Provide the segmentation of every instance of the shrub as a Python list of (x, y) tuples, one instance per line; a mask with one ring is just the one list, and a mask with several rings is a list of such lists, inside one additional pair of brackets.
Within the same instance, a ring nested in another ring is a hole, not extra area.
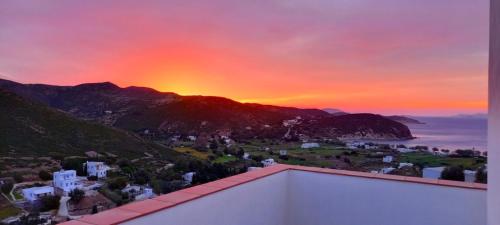
[(10, 192), (13, 188), (13, 183), (9, 182), (5, 183), (1, 186), (1, 191), (6, 194), (10, 193)]
[(460, 181), (465, 181), (465, 175), (462, 167), (452, 166), (451, 167), (447, 167), (442, 171), (441, 175), (441, 179), (447, 180)]
[(280, 159), (284, 160), (288, 160), (290, 158), (286, 155), (280, 155), (279, 158)]
[(93, 205), (91, 214), (95, 214), (98, 213), (98, 209), (97, 205)]
[(47, 211), (60, 208), (59, 207), (60, 201), (60, 197), (58, 196), (46, 196), (41, 198), (41, 206), (40, 211)]
[(83, 164), (87, 161), (84, 159), (77, 158), (73, 158), (71, 159), (65, 159), (62, 163), (62, 168), (66, 170), (75, 170), (78, 176), (85, 176), (86, 174), (86, 167), (83, 166)]
[(20, 174), (17, 173), (13, 175), (13, 177), (16, 183), (20, 183), (24, 181), (24, 177)]
[(128, 182), (127, 178), (123, 177), (116, 177), (118, 178), (111, 179), (108, 183), (109, 188), (113, 190), (118, 189), (122, 189), (126, 187)]
[(476, 173), (476, 182), (478, 183), (482, 183), (486, 184), (487, 182), (487, 172), (485, 167), (482, 167), (478, 169)]
[(47, 181), (52, 179), (52, 174), (51, 174), (48, 172), (44, 170), (41, 170), (38, 174), (39, 178), (43, 180), (43, 181)]
[(85, 192), (79, 189), (75, 189), (73, 190), (69, 193), (69, 197), (71, 197), (71, 201), (75, 203), (77, 203), (81, 201), (84, 197), (85, 196)]

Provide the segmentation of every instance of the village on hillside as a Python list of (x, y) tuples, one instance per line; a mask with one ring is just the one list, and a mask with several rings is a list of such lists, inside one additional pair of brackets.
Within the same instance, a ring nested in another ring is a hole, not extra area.
[(211, 136), (187, 136), (175, 135), (164, 143), (184, 157), (171, 161), (164, 161), (156, 159), (146, 152), (142, 159), (127, 159), (102, 151), (87, 151), (84, 156), (46, 157), (0, 158), (1, 165), (0, 184), (2, 189), (0, 217), (2, 224), (22, 224), (27, 221), (35, 221), (45, 224), (52, 224), (77, 218), (83, 215), (92, 214), (132, 202), (151, 198), (155, 196), (240, 173), (274, 165), (278, 163), (319, 167), (428, 178), (457, 180), (486, 183), (487, 162), (486, 153), (472, 150), (459, 150), (453, 151), (422, 146), (391, 145), (357, 141), (347, 142), (329, 139), (312, 139), (290, 142), (267, 140), (236, 141), (225, 135)]

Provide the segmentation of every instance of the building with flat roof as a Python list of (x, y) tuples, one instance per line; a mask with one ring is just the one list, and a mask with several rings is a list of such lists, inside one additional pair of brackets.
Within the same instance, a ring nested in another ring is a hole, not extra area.
[(62, 171), (54, 172), (53, 175), (53, 184), (55, 188), (59, 188), (61, 190), (66, 194), (77, 188), (81, 187), (80, 186), (77, 181), (76, 171), (74, 170), (60, 170)]
[(98, 178), (104, 178), (107, 176), (107, 172), (109, 168), (109, 167), (102, 162), (87, 161), (85, 164), (87, 171), (87, 175), (90, 176), (94, 176)]
[(34, 187), (23, 189), (22, 190), (23, 195), (25, 200), (32, 202), (38, 200), (43, 197), (47, 196), (51, 196), (54, 195), (54, 188), (50, 186), (44, 186), (40, 187)]

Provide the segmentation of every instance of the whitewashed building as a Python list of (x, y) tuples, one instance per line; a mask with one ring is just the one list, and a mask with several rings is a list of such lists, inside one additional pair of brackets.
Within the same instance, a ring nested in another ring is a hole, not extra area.
[(243, 155), (243, 159), (248, 160), (250, 159), (250, 154), (245, 152)]
[(476, 181), (476, 171), (468, 170), (464, 170), (465, 182), (475, 183), (474, 182)]
[(393, 156), (384, 156), (382, 160), (384, 163), (391, 163), (393, 160)]
[(76, 171), (74, 170), (60, 170), (62, 171), (54, 172), (53, 175), (53, 181), (54, 187), (61, 189), (66, 194), (77, 188), (80, 188), (81, 184), (80, 186), (77, 181)]
[(102, 162), (98, 162), (88, 161), (85, 163), (86, 167), (88, 176), (95, 176), (99, 178), (104, 178), (107, 176), (107, 172), (109, 169), (109, 167)]
[(401, 153), (406, 153), (415, 152), (415, 150), (413, 149), (408, 148), (404, 148), (400, 147), (401, 148), (397, 148), (397, 151)]
[(415, 165), (412, 163), (402, 162), (404, 163), (399, 163), (398, 169), (399, 168), (400, 169), (404, 167), (412, 167)]
[(395, 168), (391, 167), (385, 167), (387, 168), (382, 168), (380, 171), (380, 173), (385, 174), (387, 174), (395, 170)]
[(40, 187), (34, 187), (23, 189), (22, 190), (23, 195), (25, 200), (32, 202), (38, 200), (43, 197), (47, 196), (51, 196), (54, 195), (54, 188), (50, 186), (44, 186)]
[(271, 166), (276, 164), (277, 163), (273, 160), (275, 159), (270, 158), (268, 159), (262, 160), (261, 162), (265, 168), (266, 167)]
[(428, 167), (423, 169), (422, 177), (424, 178), (435, 179), (440, 179), (442, 172), (445, 168), (446, 167)]
[(247, 170), (247, 172), (254, 171), (255, 170), (262, 169), (262, 167), (248, 167)]
[(183, 180), (188, 184), (191, 184), (194, 176), (197, 173), (193, 172), (187, 172), (189, 173), (184, 173), (186, 174), (182, 175)]
[(303, 143), (301, 146), (302, 149), (319, 148), (321, 146), (317, 143)]
[(280, 150), (279, 152), (280, 156), (286, 156), (287, 154), (287, 150)]
[(149, 187), (140, 186), (138, 185), (126, 185), (128, 186), (124, 188), (120, 191), (123, 193), (126, 193), (130, 196), (128, 197), (133, 197), (136, 201), (148, 199), (155, 196), (154, 192), (153, 194), (153, 189)]

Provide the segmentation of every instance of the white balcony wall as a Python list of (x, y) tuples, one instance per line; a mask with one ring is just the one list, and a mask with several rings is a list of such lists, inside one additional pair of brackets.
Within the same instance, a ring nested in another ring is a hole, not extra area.
[(289, 171), (288, 190), (288, 208), (287, 225), (294, 225), (388, 225), (486, 225), (486, 191), (406, 182), (384, 180), (306, 172), (302, 171)]
[(287, 172), (282, 172), (219, 192), (158, 212), (129, 221), (122, 224), (145, 225), (151, 225), (155, 224), (168, 225), (285, 225), (286, 207), (286, 188)]
[(346, 176), (291, 170), (266, 177), (219, 192), (123, 223), (132, 225), (151, 225), (155, 224), (170, 225), (303, 225), (434, 225), (486, 225), (486, 191), (482, 190), (452, 187), (406, 182)]
[(491, 0), (490, 14), (490, 48), (489, 71), (489, 94), (488, 137), (488, 220), (488, 225), (496, 225), (500, 224), (500, 0)]

